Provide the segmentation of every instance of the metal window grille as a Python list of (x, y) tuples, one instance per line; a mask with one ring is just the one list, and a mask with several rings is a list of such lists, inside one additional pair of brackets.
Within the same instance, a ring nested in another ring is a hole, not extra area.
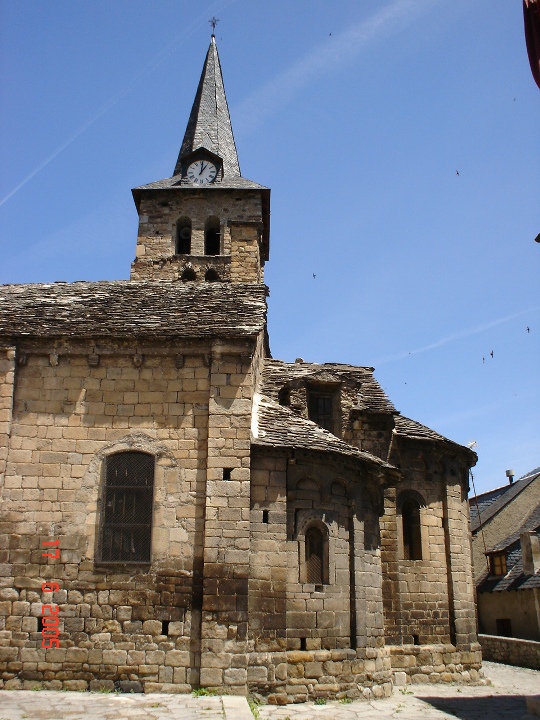
[(143, 452), (127, 452), (109, 456), (106, 461), (104, 494), (103, 495), (101, 561), (106, 562), (151, 562), (151, 538), (153, 506), (154, 457)]
[(316, 393), (309, 391), (308, 410), (309, 419), (331, 432), (333, 432), (334, 427), (333, 408), (333, 395), (329, 393)]
[(305, 541), (306, 563), (306, 577), (307, 583), (319, 585), (323, 584), (324, 541), (321, 531), (313, 527), (306, 532)]

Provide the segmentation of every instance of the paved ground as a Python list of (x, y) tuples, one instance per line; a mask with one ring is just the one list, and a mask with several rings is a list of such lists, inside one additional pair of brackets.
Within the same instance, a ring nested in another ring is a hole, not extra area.
[[(348, 704), (329, 702), (325, 705), (305, 704), (281, 706), (259, 706), (260, 720), (380, 720), (490, 720), (534, 720), (527, 712), (525, 698), (540, 694), (540, 671), (519, 668), (486, 662), (484, 666), (486, 675), (492, 679), (492, 686), (474, 687), (438, 685), (421, 685), (395, 689), (392, 698), (374, 701), (358, 701)], [(131, 695), (45, 691), (15, 691), (0, 691), (0, 720), (253, 720), (245, 699), (240, 697), (197, 697), (171, 694)]]

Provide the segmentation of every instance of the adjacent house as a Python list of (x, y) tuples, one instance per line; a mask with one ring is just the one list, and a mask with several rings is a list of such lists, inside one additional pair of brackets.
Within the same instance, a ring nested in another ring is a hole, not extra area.
[(473, 552), (480, 633), (540, 641), (540, 467), (514, 482), (510, 473), (511, 482), (499, 488), (482, 494), (471, 500), (471, 523), (473, 542)]

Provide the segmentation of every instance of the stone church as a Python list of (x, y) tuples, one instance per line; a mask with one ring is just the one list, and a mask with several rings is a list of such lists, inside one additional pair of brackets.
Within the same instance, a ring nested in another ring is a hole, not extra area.
[(241, 176), (215, 40), (212, 36), (173, 176), (132, 190), (139, 221), (136, 254), (128, 281), (6, 285), (0, 288), (0, 483), (1, 491), (0, 608), (0, 668), (2, 688), (48, 688), (188, 692), (197, 687), (238, 694), (258, 691), (277, 703), (320, 697), (379, 697), (389, 694), (393, 683), (430, 680), (476, 682), (481, 676), (481, 654), (477, 639), (467, 506), (468, 473), (476, 454), (397, 412), (369, 368), (338, 364), (287, 363), (271, 357), (267, 333), (264, 267), (269, 258), (270, 189)]

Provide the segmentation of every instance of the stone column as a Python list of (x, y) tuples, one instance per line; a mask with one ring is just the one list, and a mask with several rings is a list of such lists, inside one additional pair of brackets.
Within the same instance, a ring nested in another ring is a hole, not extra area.
[(448, 569), (449, 603), (451, 628), (451, 634), (455, 639), (456, 648), (466, 649), (473, 643), (477, 642), (476, 627), (476, 612), (474, 598), (474, 588), (468, 518), (468, 509), (462, 486), (457, 478), (448, 478), (444, 490), (444, 524)]
[(13, 346), (8, 348), (0, 349), (0, 487), (3, 487), (7, 461), (13, 409), (13, 401), (15, 385), (15, 364), (16, 352)]
[(354, 542), (354, 581), (355, 603), (356, 648), (375, 647), (378, 639), (384, 636), (381, 554), (379, 548), (374, 545), (370, 530), (373, 518), (367, 516), (374, 511), (368, 507), (363, 508), (363, 518), (360, 518), (357, 511), (359, 501), (355, 500), (353, 504), (352, 518)]
[(402, 625), (401, 604), (399, 588), (399, 572), (398, 549), (396, 504), (396, 487), (387, 487), (384, 492), (384, 514), (380, 521), (381, 535), (382, 588), (385, 622), (385, 630), (386, 644), (393, 645), (398, 645), (402, 643)]
[(205, 532), (200, 686), (225, 689), (228, 694), (245, 694), (247, 690), (248, 589), (250, 536), (250, 440), (252, 389), (251, 357), (238, 351), (233, 355), (231, 350), (214, 343), (211, 364), (208, 432), (208, 447)]

